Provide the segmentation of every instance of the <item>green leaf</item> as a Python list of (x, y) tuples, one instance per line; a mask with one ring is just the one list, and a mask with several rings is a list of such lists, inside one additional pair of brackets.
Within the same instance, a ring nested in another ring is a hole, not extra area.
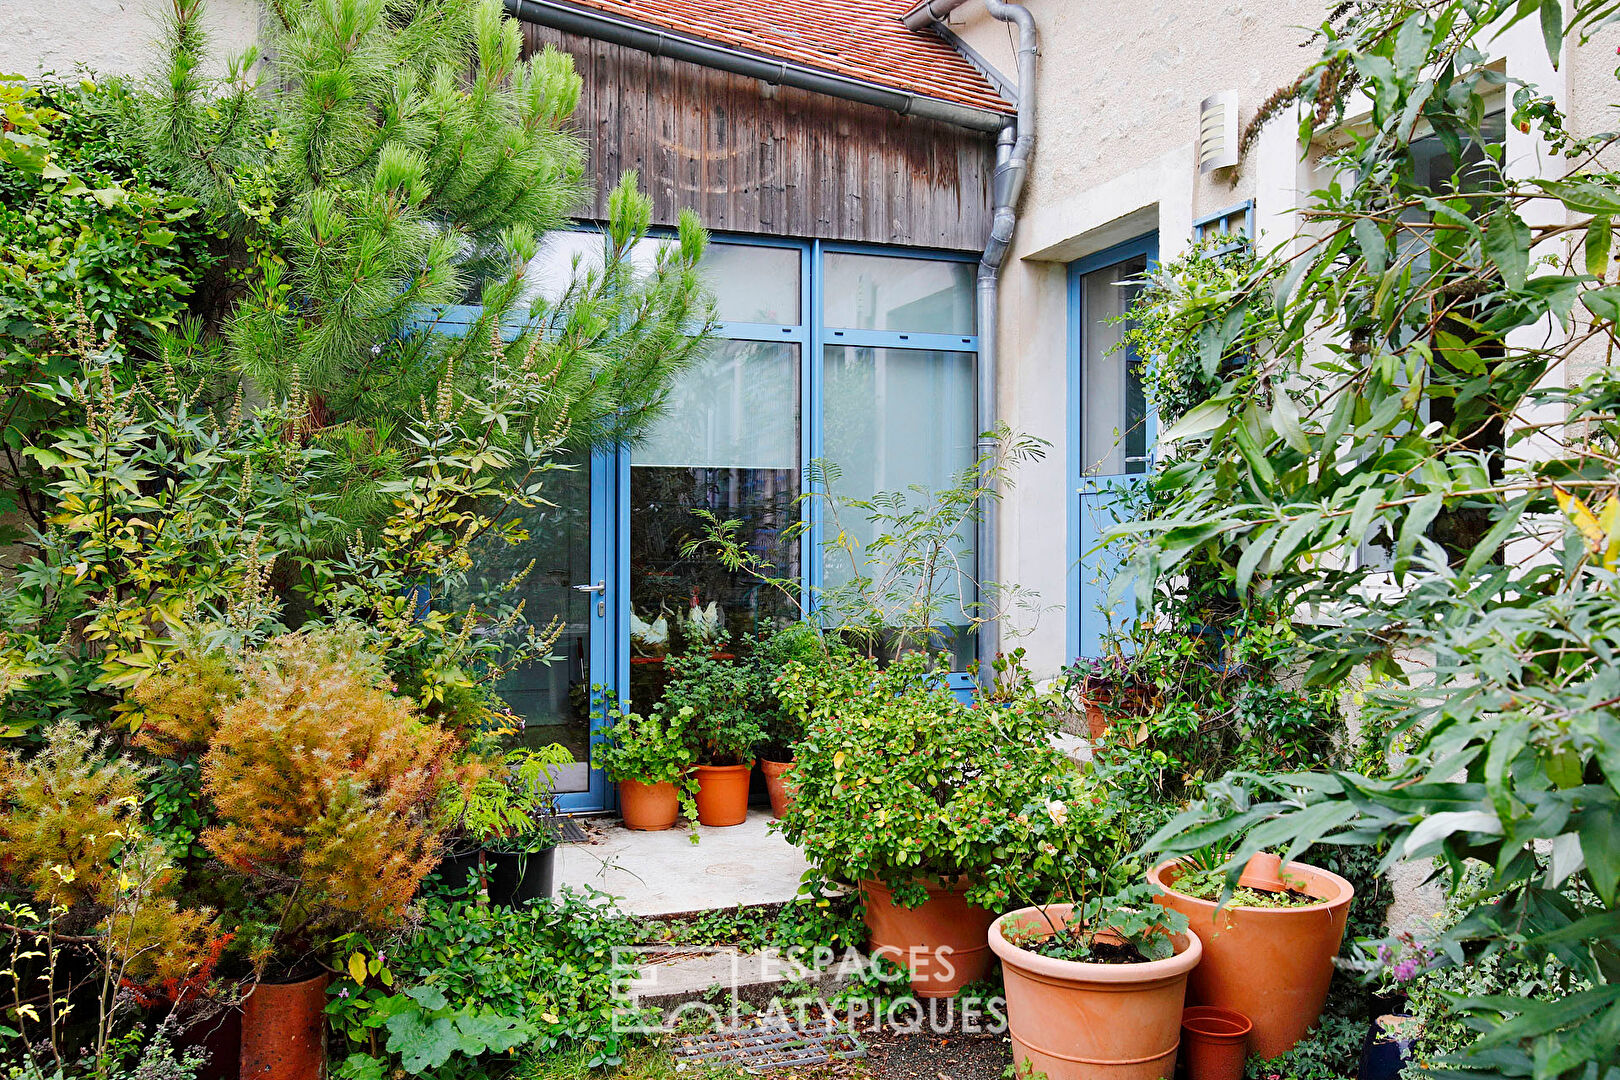
[(1311, 450), (1311, 444), (1300, 426), (1298, 406), (1286, 391), (1279, 387), (1274, 389), (1274, 405), (1271, 415), (1273, 429), (1283, 438), (1286, 443), (1303, 454), (1308, 454)]
[(385, 1046), (391, 1052), (401, 1055), (401, 1064), (408, 1072), (417, 1073), (442, 1067), (461, 1046), (461, 1039), (453, 1021), (444, 1017), (428, 1019), (415, 1011), (389, 1017), (385, 1026), (390, 1033)]
[(1563, 0), (1540, 0), (1540, 17), (1544, 40), (1552, 66), (1557, 70), (1564, 35), (1563, 26)]
[(1612, 242), (1612, 219), (1606, 215), (1597, 215), (1592, 218), (1588, 224), (1584, 243), (1586, 273), (1601, 279), (1606, 275)]
[(1202, 403), (1189, 410), (1179, 420), (1159, 437), (1164, 444), (1200, 436), (1220, 428), (1229, 418), (1228, 399), (1213, 399)]
[(1385, 239), (1379, 227), (1368, 218), (1359, 218), (1352, 224), (1352, 231), (1364, 257), (1369, 275), (1378, 276), (1383, 273), (1387, 265), (1387, 247)]
[(1498, 267), (1505, 284), (1514, 291), (1523, 290), (1528, 274), (1531, 235), (1527, 224), (1509, 207), (1504, 205), (1498, 208), (1489, 221), (1484, 236), (1484, 251)]
[(1604, 288), (1586, 291), (1581, 294), (1581, 300), (1594, 317), (1612, 322), (1620, 322), (1620, 286), (1613, 286)]

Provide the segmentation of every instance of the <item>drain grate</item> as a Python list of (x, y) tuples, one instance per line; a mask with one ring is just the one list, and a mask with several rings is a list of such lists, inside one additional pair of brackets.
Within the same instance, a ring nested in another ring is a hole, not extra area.
[(551, 818), (549, 823), (558, 829), (561, 843), (582, 843), (588, 839), (587, 835), (581, 824), (570, 816), (559, 815)]
[(693, 1062), (739, 1066), (757, 1074), (776, 1069), (825, 1064), (835, 1060), (845, 1060), (866, 1056), (866, 1047), (850, 1033), (827, 1023), (798, 1023), (782, 1016), (749, 1022), (733, 1030), (680, 1036), (672, 1049), (675, 1057)]

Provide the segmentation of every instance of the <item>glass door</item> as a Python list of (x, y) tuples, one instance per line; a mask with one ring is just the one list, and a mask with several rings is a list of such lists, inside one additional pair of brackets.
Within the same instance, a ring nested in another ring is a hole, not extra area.
[(1147, 406), (1139, 358), (1124, 340), (1126, 312), (1141, 286), (1141, 279), (1157, 259), (1157, 235), (1149, 235), (1086, 258), (1070, 266), (1070, 432), (1071, 506), (1070, 613), (1071, 655), (1097, 657), (1109, 628), (1133, 617), (1134, 597), (1126, 582), (1115, 582), (1121, 568), (1121, 553), (1100, 543), (1107, 529), (1128, 516), (1128, 501), (1149, 476), (1154, 435), (1153, 418)]
[(549, 657), (510, 670), (496, 687), (519, 721), (513, 742), (533, 747), (557, 742), (569, 750), (574, 762), (553, 772), (561, 809), (572, 812), (607, 809), (607, 784), (592, 755), (601, 738), (598, 715), (604, 688), (613, 685), (611, 653), (614, 626), (612, 536), (614, 530), (602, 474), (613, 470), (612, 455), (579, 456), (549, 474), (542, 493), (547, 502), (526, 512), (524, 522), (528, 538), (518, 545), (504, 546), (483, 556), (509, 565), (487, 565), (490, 580), (507, 580), (526, 566), (531, 567), (516, 592), (531, 625), (541, 631), (555, 620), (560, 632)]

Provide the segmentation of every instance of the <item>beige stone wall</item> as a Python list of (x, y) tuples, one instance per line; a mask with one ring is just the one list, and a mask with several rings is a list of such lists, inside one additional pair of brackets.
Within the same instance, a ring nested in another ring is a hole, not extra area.
[[(149, 70), (156, 57), (157, 24), (151, 15), (167, 6), (165, 0), (0, 0), (0, 72), (32, 77), (47, 71), (71, 76), (81, 65), (95, 75), (139, 75)], [(206, 22), (212, 32), (216, 55), (222, 59), (240, 52), (258, 39), (262, 6), (259, 0), (210, 0)]]

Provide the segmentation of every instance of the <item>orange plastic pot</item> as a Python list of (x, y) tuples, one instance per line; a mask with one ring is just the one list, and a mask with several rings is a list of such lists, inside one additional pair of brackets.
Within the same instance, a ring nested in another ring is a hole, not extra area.
[(1250, 1051), (1268, 1060), (1291, 1049), (1316, 1022), (1325, 1003), (1354, 890), (1347, 880), (1331, 872), (1295, 862), (1282, 868), (1282, 876), (1320, 903), (1286, 908), (1250, 908), (1229, 906), (1217, 912), (1217, 904), (1176, 892), (1172, 886), (1179, 868), (1173, 860), (1152, 868), (1148, 879), (1165, 891), (1158, 901), (1188, 916), (1190, 929), (1203, 941), (1205, 959), (1191, 977), (1188, 1002), (1195, 1005), (1211, 1005), (1241, 1013), (1251, 1021)]
[(324, 1009), (330, 975), (324, 972), (315, 977), (292, 983), (258, 982), (243, 1002), (240, 1060), (241, 1080), (320, 1080), (324, 1069), (326, 1028)]
[(697, 785), (696, 798), (699, 822), (704, 826), (721, 827), (738, 825), (746, 820), (749, 788), (753, 764), (750, 760), (748, 764), (723, 766), (697, 765), (694, 769)]
[(989, 945), (1002, 962), (1014, 1068), (1048, 1076), (1049, 1080), (1167, 1080), (1174, 1074), (1189, 973), (1199, 964), (1203, 949), (1196, 935), (1178, 934), (1174, 939), (1175, 954), (1167, 959), (1142, 963), (1085, 963), (1047, 957), (1013, 945), (1005, 932), (1024, 928), (1050, 933), (1067, 924), (1074, 905), (1055, 904), (1043, 909), (1025, 908), (997, 918), (989, 929)]
[(763, 774), (770, 799), (773, 817), (780, 818), (785, 814), (794, 801), (794, 788), (787, 775), (793, 766), (793, 762), (779, 762), (760, 758), (760, 767)]
[(676, 823), (679, 812), (678, 794), (673, 783), (667, 782), (651, 784), (625, 779), (618, 784), (620, 811), (625, 827), (632, 830), (647, 831), (660, 831), (672, 828)]
[(1243, 1080), (1248, 1050), (1248, 1038), (1253, 1026), (1248, 1018), (1237, 1012), (1212, 1006), (1194, 1006), (1184, 1010), (1182, 1017), (1182, 1040), (1181, 1059), (1185, 1066), (1188, 1080)]
[(912, 990), (919, 998), (953, 997), (961, 988), (986, 976), (992, 959), (988, 946), (988, 930), (995, 913), (968, 904), (963, 896), (967, 883), (948, 885), (938, 882), (925, 883), (929, 899), (914, 908), (896, 906), (891, 890), (879, 881), (863, 880), (860, 884), (863, 900), (864, 917), (869, 933), (869, 952), (910, 969)]

